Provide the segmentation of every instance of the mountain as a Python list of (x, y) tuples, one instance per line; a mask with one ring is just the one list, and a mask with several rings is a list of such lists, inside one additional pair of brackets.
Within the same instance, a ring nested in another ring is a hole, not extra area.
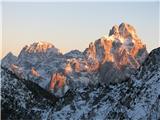
[(17, 58), (13, 57), (11, 53), (4, 58), (5, 63), (10, 64), (6, 66), (6, 67), (16, 74), (19, 78), (28, 79), (32, 80), (35, 83), (39, 85), (43, 88), (47, 90), (60, 97), (64, 96), (66, 92), (70, 89), (80, 89), (89, 85), (90, 84), (97, 84), (97, 83), (109, 85), (110, 83), (113, 84), (127, 80), (139, 67), (148, 55), (145, 45), (141, 41), (135, 31), (134, 27), (125, 23), (123, 23), (118, 26), (117, 25), (113, 26), (110, 32), (108, 37), (104, 36), (94, 42), (89, 44), (89, 47), (84, 50), (84, 53), (77, 50), (73, 50), (63, 55), (55, 46), (50, 43), (46, 42), (36, 42), (30, 45), (26, 45), (21, 51)]
[[(1, 93), (2, 97), (1, 101), (2, 107), (2, 118), (5, 119), (50, 119), (48, 120), (57, 119), (73, 119), (77, 120), (82, 119), (140, 119), (152, 119), (156, 120), (160, 119), (160, 88), (159, 90), (160, 82), (160, 61), (159, 63), (160, 55), (160, 48), (158, 48), (153, 50), (139, 68), (128, 80), (118, 84), (112, 84), (108, 86), (103, 86), (99, 85), (89, 86), (81, 89), (77, 89), (74, 91), (68, 91), (64, 96), (60, 98), (56, 97), (30, 80), (21, 79), (13, 72), (9, 70), (2, 67), (2, 73), (1, 71), (2, 79), (2, 89)], [(52, 78), (56, 77), (59, 79), (64, 79), (64, 75), (58, 74)], [(62, 85), (60, 82), (58, 85)]]
[(114, 25), (110, 31), (108, 36), (104, 36), (90, 43), (88, 47), (82, 52), (77, 50), (73, 50), (63, 55), (53, 44), (46, 42), (37, 42), (24, 46), (17, 58), (11, 53), (9, 53), (2, 59), (1, 63), (2, 103), (2, 117), (5, 119), (77, 119), (160, 119), (160, 93), (159, 89), (160, 71), (160, 48), (154, 49), (148, 54), (146, 47), (139, 38), (134, 27), (126, 23), (122, 23), (119, 25)]
[[(99, 86), (89, 87), (80, 91), (77, 91), (72, 103), (65, 105), (64, 106), (62, 102), (62, 107), (60, 111), (55, 111), (51, 113), (54, 113), (52, 118), (63, 119), (70, 119), (68, 118), (78, 119), (128, 119), (134, 120), (141, 119), (152, 119), (156, 120), (160, 119), (160, 113), (159, 115), (160, 109), (159, 110), (160, 104), (160, 92), (159, 88), (160, 84), (160, 64), (159, 60), (160, 52), (159, 53), (160, 48), (156, 48), (158, 49), (153, 50), (146, 59), (140, 67), (128, 80), (123, 82), (119, 84), (112, 84), (108, 86)], [(147, 69), (143, 72), (144, 74), (141, 73), (143, 69)], [(148, 66), (153, 65), (151, 69)], [(141, 76), (139, 78), (139, 74), (141, 74)]]
[(17, 57), (10, 52), (1, 60), (1, 64), (4, 68), (5, 67), (9, 68), (11, 64), (12, 64), (16, 63), (17, 59)]
[[(135, 30), (133, 26), (130, 25), (125, 23), (121, 23), (118, 28), (118, 26), (116, 25), (111, 28), (113, 29), (111, 29), (108, 37), (105, 36), (97, 40), (93, 43), (90, 43), (89, 47), (84, 51), (84, 53), (87, 57), (98, 60), (98, 62), (102, 64), (107, 61), (114, 62), (116, 63), (118, 67), (125, 64), (130, 64), (132, 68), (133, 67), (137, 68), (139, 65), (140, 62), (141, 64), (144, 60), (147, 54), (146, 48), (145, 46), (138, 37)], [(129, 60), (124, 62), (123, 59), (124, 61), (126, 54), (129, 59)]]
[(121, 82), (122, 81), (126, 79), (140, 66), (147, 56), (148, 54), (145, 46), (138, 37), (134, 28), (134, 27), (128, 24), (124, 23), (123, 23), (118, 26), (117, 25), (113, 26), (110, 32), (108, 37), (105, 36), (97, 40), (93, 43), (90, 43), (89, 47), (84, 51), (84, 53), (87, 58), (89, 62), (90, 68), (94, 68), (90, 70), (95, 71), (99, 69), (100, 69), (101, 82), (105, 83), (104, 84)]
[(71, 58), (80, 58), (84, 59), (84, 57), (83, 53), (78, 50), (72, 50), (64, 55), (66, 56), (64, 57)]
[(40, 62), (44, 61), (44, 60), (49, 58), (50, 57), (54, 56), (59, 55), (61, 54), (58, 49), (54, 47), (55, 46), (50, 43), (44, 42), (36, 42), (30, 45), (26, 45), (21, 51), (18, 57), (18, 64), (24, 65), (25, 64), (29, 64), (31, 66), (36, 66), (36, 64), (38, 64)]
[[(158, 70), (160, 66), (159, 62), (160, 60), (159, 51), (160, 53), (160, 48), (159, 48), (152, 50), (147, 58), (139, 69), (140, 71), (138, 77), (139, 77), (141, 78), (142, 76), (147, 77), (155, 75), (153, 73), (154, 71), (158, 71)], [(147, 76), (145, 76), (146, 73)], [(144, 77), (143, 79), (145, 79)]]

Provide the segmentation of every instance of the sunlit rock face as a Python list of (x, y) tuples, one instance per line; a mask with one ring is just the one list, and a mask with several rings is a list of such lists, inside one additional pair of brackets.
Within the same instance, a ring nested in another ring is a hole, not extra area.
[[(144, 61), (148, 54), (146, 48), (146, 46), (142, 43), (140, 39), (136, 33), (136, 31), (133, 26), (130, 25), (125, 23), (123, 23), (119, 25), (119, 27), (114, 31), (113, 27), (110, 33), (110, 36), (115, 38), (115, 39), (112, 44), (113, 46), (111, 52), (114, 56), (114, 61), (122, 65), (128, 64), (133, 68), (138, 68), (143, 61)], [(124, 59), (127, 57), (127, 58), (125, 61)], [(117, 30), (117, 29), (118, 29), (118, 33)]]
[(112, 61), (113, 58), (111, 54), (110, 55), (110, 50), (112, 46), (112, 41), (109, 41), (104, 38), (101, 38), (97, 40), (93, 43), (90, 43), (88, 48), (84, 51), (84, 55), (85, 55), (88, 62), (89, 67), (91, 72), (97, 71), (99, 69), (100, 65), (104, 63), (106, 60), (111, 61)]
[(36, 69), (32, 67), (31, 72), (33, 76), (38, 77), (41, 75), (35, 70)]
[(123, 23), (118, 26), (117, 25), (113, 26), (109, 33), (108, 37), (105, 36), (97, 40), (93, 43), (90, 44), (88, 48), (84, 51), (84, 53), (86, 57), (91, 64), (90, 66), (94, 65), (94, 71), (96, 70), (100, 70), (100, 74), (102, 81), (106, 83), (116, 81), (116, 83), (119, 79), (119, 81), (127, 79), (133, 71), (137, 69), (145, 59), (146, 58), (148, 54), (145, 46), (138, 37), (136, 33), (136, 31), (133, 26), (130, 25), (125, 23)]
[(49, 91), (53, 93), (55, 95), (59, 97), (60, 97), (64, 96), (66, 92), (70, 89), (74, 90), (78, 88), (79, 89), (83, 88), (84, 87), (88, 86), (89, 82), (90, 81), (91, 81), (90, 77), (91, 75), (89, 73), (86, 61), (84, 60), (72, 58), (71, 58), (67, 60), (64, 67), (60, 68), (56, 71), (53, 71), (52, 78), (51, 76), (50, 82), (48, 86), (49, 86)]
[(109, 32), (109, 36), (114, 35), (112, 34), (116, 35), (119, 35), (119, 30), (117, 25), (114, 25), (110, 31)]
[(55, 95), (59, 97), (61, 97), (66, 93), (69, 88), (66, 83), (66, 76), (62, 73), (54, 73), (52, 76), (49, 86), (49, 91), (50, 91)]

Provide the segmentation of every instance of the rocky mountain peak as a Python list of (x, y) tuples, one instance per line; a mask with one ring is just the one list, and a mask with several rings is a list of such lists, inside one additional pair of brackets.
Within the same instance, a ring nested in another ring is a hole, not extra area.
[(135, 28), (131, 25), (126, 23), (121, 23), (119, 26), (115, 25), (113, 26), (109, 33), (109, 36), (115, 35), (116, 36), (124, 38), (130, 38), (128, 37), (133, 38), (137, 38), (136, 32)]
[[(115, 25), (111, 29), (108, 37), (103, 37), (97, 40), (93, 43), (90, 43), (88, 48), (84, 51), (84, 53), (89, 62), (90, 68), (92, 65), (96, 69), (92, 69), (95, 71), (100, 69), (100, 75), (105, 82), (109, 82), (107, 81), (110, 80), (112, 81), (111, 82), (118, 78), (119, 80), (122, 79), (122, 80), (127, 79), (130, 74), (132, 74), (132, 71), (136, 70), (140, 66), (147, 56), (148, 54), (145, 46), (142, 42), (137, 36), (134, 27), (126, 23), (121, 23), (119, 26)], [(117, 73), (112, 80), (111, 79), (112, 74), (115, 74), (113, 73)], [(110, 70), (105, 69), (107, 68), (110, 68)], [(101, 71), (103, 71), (102, 73), (101, 75)], [(120, 72), (121, 76), (119, 74)], [(106, 67), (101, 67), (104, 66)]]
[(119, 25), (119, 31), (120, 35), (124, 37), (125, 38), (129, 37), (134, 38), (138, 37), (136, 35), (136, 33), (135, 28), (129, 24), (128, 24), (123, 23)]
[(34, 53), (45, 52), (49, 49), (51, 48), (55, 48), (54, 45), (51, 44), (51, 43), (40, 41), (41, 42), (36, 42), (30, 45), (25, 46), (24, 48), (26, 52), (30, 53)]
[(114, 34), (115, 35), (119, 35), (119, 29), (117, 25), (114, 25), (111, 30), (110, 29), (109, 36), (110, 36)]
[(2, 59), (2, 61), (1, 62), (3, 67), (7, 67), (7, 68), (12, 64), (16, 63), (17, 57), (10, 52)]
[[(135, 28), (129, 24), (125, 23), (121, 23), (118, 27), (118, 25), (114, 25), (110, 31), (109, 36), (107, 37), (103, 37), (97, 40), (93, 43), (90, 43), (88, 48), (85, 51), (86, 55), (88, 56), (92, 56), (92, 58), (97, 59), (98, 59), (99, 62), (103, 63), (106, 61), (114, 61), (115, 57), (114, 58), (115, 54), (120, 55), (124, 51), (126, 51), (126, 54), (128, 54), (133, 57), (137, 58), (137, 54), (144, 52), (145, 53), (144, 57), (147, 53), (146, 48), (145, 46), (138, 37), (137, 37)], [(139, 62), (141, 63), (140, 60)]]
[(26, 45), (21, 51), (18, 57), (18, 62), (19, 64), (23, 64), (30, 63), (31, 65), (35, 65), (37, 62), (41, 62), (45, 60), (45, 59), (49, 59), (49, 58), (62, 54), (58, 51), (60, 50), (58, 49), (53, 45), (52, 44), (47, 42), (42, 42), (43, 41), (39, 42), (36, 42), (30, 45)]
[(9, 52), (2, 60), (2, 61), (6, 59), (16, 59), (17, 57), (15, 55), (14, 56), (12, 52)]

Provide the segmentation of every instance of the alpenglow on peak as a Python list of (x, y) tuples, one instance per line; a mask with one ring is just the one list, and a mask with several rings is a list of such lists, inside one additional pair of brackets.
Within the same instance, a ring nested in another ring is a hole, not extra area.
[(51, 48), (55, 48), (56, 47), (52, 44), (48, 42), (40, 41), (38, 42), (36, 42), (30, 45), (25, 46), (25, 51), (26, 51), (30, 53), (42, 52), (46, 52), (47, 50)]
[(114, 25), (110, 31), (109, 32), (109, 36), (112, 36), (113, 35), (125, 38), (129, 37), (133, 38), (137, 38), (136, 32), (135, 28), (131, 25), (126, 23), (122, 23), (118, 26), (119, 25)]

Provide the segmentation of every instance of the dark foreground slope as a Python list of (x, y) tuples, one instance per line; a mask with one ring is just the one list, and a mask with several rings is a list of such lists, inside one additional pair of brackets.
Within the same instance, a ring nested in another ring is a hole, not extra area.
[[(63, 98), (58, 98), (54, 96), (54, 95), (42, 88), (40, 86), (33, 82), (29, 80), (21, 79), (8, 69), (1, 67), (1, 77), (2, 75), (1, 82), (1, 86), (2, 84), (1, 91), (1, 116), (2, 120), (9, 119), (13, 120), (26, 119), (44, 119), (47, 114), (48, 110), (54, 107), (58, 101), (62, 99)], [(68, 96), (72, 96), (69, 94), (72, 93), (72, 92), (65, 94), (64, 98)]]

